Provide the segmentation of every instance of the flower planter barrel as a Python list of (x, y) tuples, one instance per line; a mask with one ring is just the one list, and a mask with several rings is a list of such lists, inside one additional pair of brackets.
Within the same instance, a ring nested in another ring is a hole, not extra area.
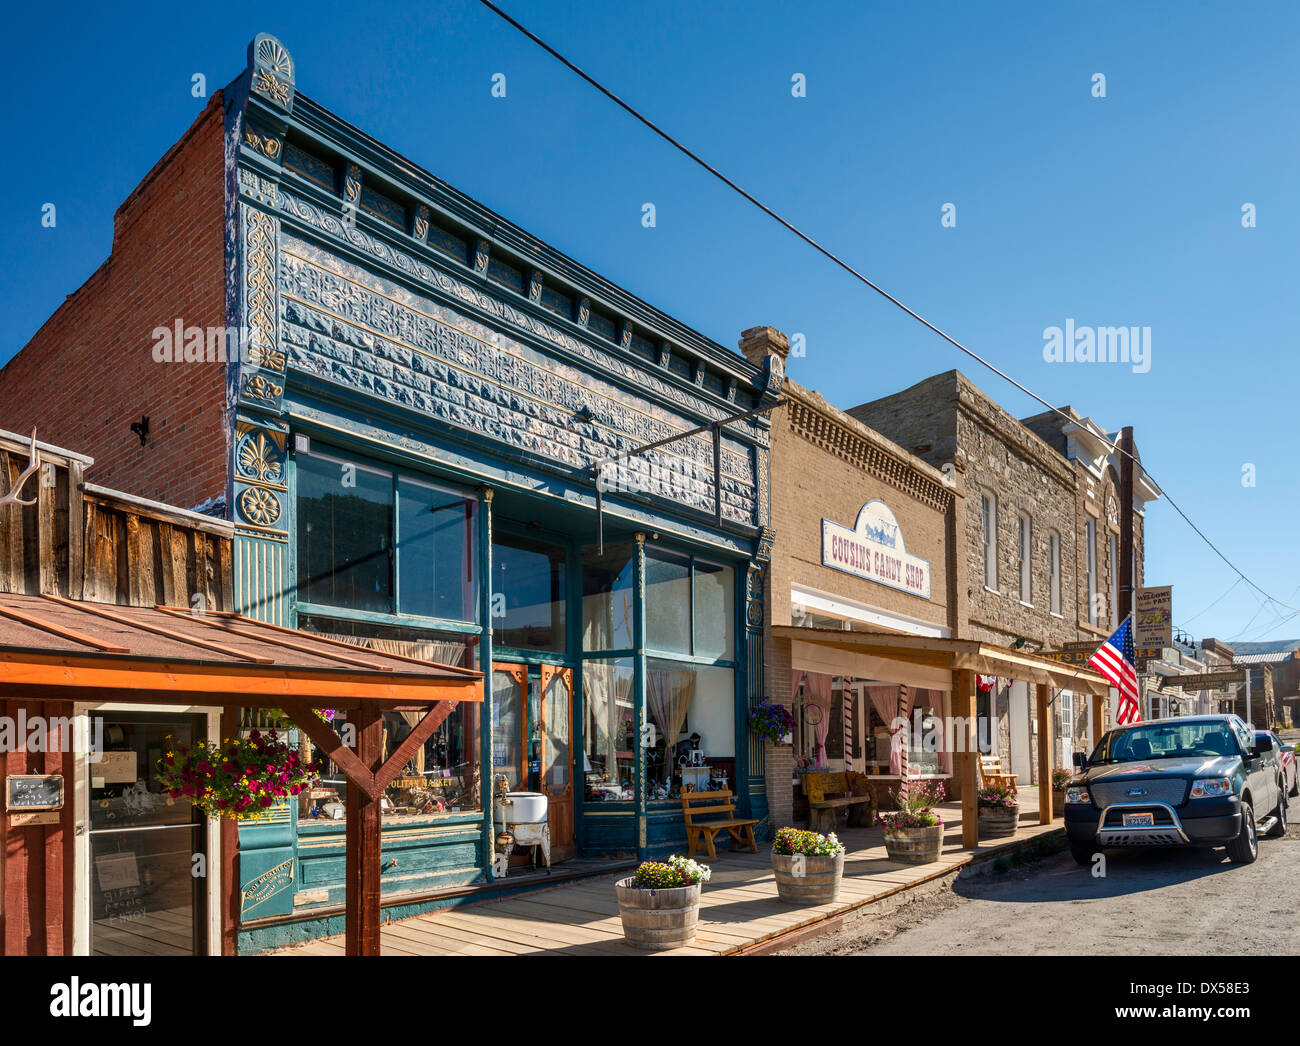
[(634, 877), (628, 877), (615, 883), (617, 897), (625, 938), (630, 945), (641, 950), (654, 951), (671, 949), (689, 944), (695, 937), (700, 901), (701, 885), (660, 889), (643, 889), (636, 886)]
[(979, 836), (980, 840), (1011, 837), (1015, 835), (1018, 825), (1018, 808), (1009, 809), (981, 807), (978, 812), (978, 820)]
[(908, 864), (928, 864), (938, 860), (942, 850), (943, 825), (936, 825), (927, 827), (888, 829), (885, 834), (885, 844), (888, 858), (893, 861)]
[(1052, 803), (1051, 808), (1053, 817), (1063, 817), (1065, 804), (1065, 795), (1064, 791), (1058, 790), (1052, 790)]
[(774, 852), (771, 857), (780, 900), (789, 904), (812, 906), (836, 902), (844, 867), (844, 855), (781, 855)]

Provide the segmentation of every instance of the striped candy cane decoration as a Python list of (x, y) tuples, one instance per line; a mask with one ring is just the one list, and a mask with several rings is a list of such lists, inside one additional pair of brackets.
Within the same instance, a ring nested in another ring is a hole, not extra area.
[(856, 691), (847, 681), (841, 678), (844, 757), (845, 770), (853, 770), (853, 711), (857, 696)]
[(899, 702), (900, 716), (909, 723), (902, 729), (901, 764), (901, 775), (900, 790), (905, 796), (910, 790), (911, 773), (909, 760), (910, 754), (910, 729), (911, 695), (909, 689), (906, 685), (900, 685), (899, 692)]

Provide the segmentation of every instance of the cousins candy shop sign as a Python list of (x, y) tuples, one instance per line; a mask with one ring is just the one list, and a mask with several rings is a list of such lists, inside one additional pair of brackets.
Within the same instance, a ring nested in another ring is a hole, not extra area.
[(925, 598), (930, 596), (931, 577), (929, 561), (907, 553), (899, 524), (885, 502), (876, 500), (866, 503), (858, 514), (854, 527), (850, 528), (826, 519), (822, 519), (822, 561), (824, 565)]

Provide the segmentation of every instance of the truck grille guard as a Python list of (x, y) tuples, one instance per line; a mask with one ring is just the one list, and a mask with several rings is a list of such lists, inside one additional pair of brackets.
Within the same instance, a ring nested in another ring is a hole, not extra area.
[[(1118, 803), (1102, 808), (1098, 822), (1097, 835), (1098, 844), (1110, 844), (1116, 846), (1155, 845), (1175, 845), (1190, 842), (1174, 809), (1164, 802), (1149, 802)], [(1153, 812), (1158, 809), (1168, 813), (1171, 823), (1167, 825), (1155, 825), (1148, 827), (1105, 826), (1107, 816), (1113, 811), (1122, 811), (1126, 809)]]

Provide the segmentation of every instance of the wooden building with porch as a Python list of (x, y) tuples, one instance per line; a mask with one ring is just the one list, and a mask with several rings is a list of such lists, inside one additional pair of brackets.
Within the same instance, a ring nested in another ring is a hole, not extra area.
[[(482, 674), (355, 647), (233, 614), (232, 529), (229, 524), (88, 484), (82, 478), (92, 459), (0, 431), (0, 629), (0, 955), (235, 954), (239, 924), (251, 895), (291, 888), (301, 875), (293, 864), (262, 874), (251, 890), (240, 860), (236, 822), (208, 818), (159, 783), (159, 760), (176, 744), (234, 736), (249, 729), (249, 712), (270, 707), (307, 735), (348, 780), (345, 827), (347, 949), (356, 955), (377, 953), (381, 886), (380, 806), (382, 794), (414, 750), (461, 704), (481, 701)], [(416, 720), (404, 744), (389, 754), (380, 749), (381, 716), (385, 711), (411, 713)], [(321, 706), (340, 711), (356, 729), (353, 750), (312, 711)], [(280, 801), (263, 820), (288, 821), (290, 804)]]

